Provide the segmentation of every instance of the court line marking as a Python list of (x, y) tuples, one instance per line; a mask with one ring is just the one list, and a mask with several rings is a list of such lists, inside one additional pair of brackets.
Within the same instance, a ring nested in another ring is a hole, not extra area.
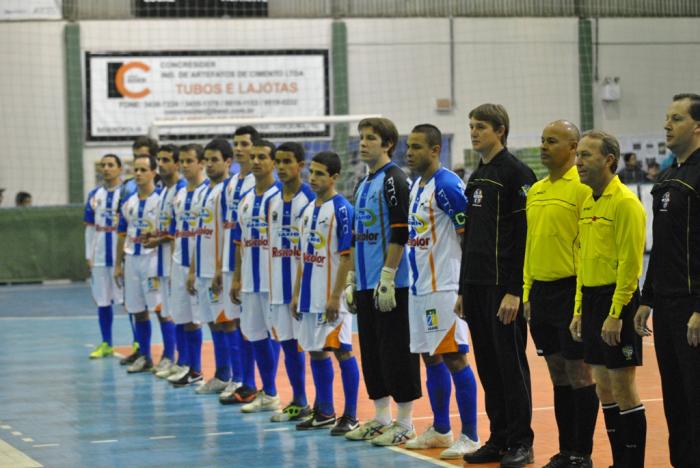
[(34, 442), (34, 439), (30, 437), (26, 437), (21, 439), (23, 440), (23, 441), (28, 443), (33, 442)]
[(177, 437), (174, 435), (164, 435), (162, 436), (155, 436), (149, 437), (149, 440), (161, 440), (170, 439), (174, 439)]
[(0, 440), (0, 466), (20, 466), (24, 468), (40, 468), (44, 466), (23, 452), (1, 439)]
[(8, 430), (12, 428), (10, 425), (4, 425), (0, 426), (0, 428)]
[(216, 436), (227, 435), (231, 435), (235, 434), (234, 432), (230, 431), (226, 431), (222, 432), (218, 432), (206, 433), (205, 436)]
[(15, 436), (21, 436), (23, 435), (22, 432), (18, 431), (12, 431), (11, 434)]
[(35, 448), (40, 448), (57, 447), (61, 445), (58, 443), (47, 443), (45, 444), (36, 444), (32, 446)]
[(37, 321), (41, 320), (58, 321), (81, 320), (94, 320), (96, 317), (96, 315), (80, 315), (78, 316), (40, 316), (28, 317), (14, 316), (0, 317), (0, 321)]
[(291, 429), (288, 427), (280, 427), (276, 428), (273, 428), (263, 429), (263, 432), (277, 432), (288, 431)]
[(443, 461), (439, 459), (433, 458), (419, 453), (399, 447), (388, 446), (384, 447), (392, 451), (406, 455), (432, 464), (438, 466), (454, 468), (456, 465)]
[(90, 441), (90, 443), (95, 444), (100, 444), (115, 443), (119, 441), (116, 439), (106, 439), (104, 440), (96, 440)]

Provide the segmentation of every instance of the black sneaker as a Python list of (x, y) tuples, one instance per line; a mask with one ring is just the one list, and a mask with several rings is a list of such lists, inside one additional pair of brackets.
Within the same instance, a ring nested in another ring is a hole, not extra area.
[(542, 468), (565, 468), (569, 466), (569, 461), (570, 455), (565, 452), (559, 452), (550, 458), (549, 462)]
[(463, 458), (467, 463), (476, 464), (480, 464), (498, 462), (503, 458), (504, 453), (503, 449), (488, 441), (484, 445), (474, 452), (469, 454), (465, 454)]
[(189, 372), (180, 379), (174, 382), (172, 382), (173, 386), (178, 388), (187, 386), (203, 381), (203, 376), (201, 372), (195, 372), (190, 370)]
[(325, 415), (320, 412), (313, 412), (313, 415), (307, 419), (295, 425), (297, 430), (308, 430), (323, 429), (331, 427), (335, 424), (336, 420), (335, 414), (329, 415)]
[(135, 351), (130, 355), (126, 357), (121, 359), (118, 363), (123, 366), (126, 365), (130, 365), (134, 363), (138, 358), (142, 356), (142, 355), (138, 350), (136, 351)]
[(573, 454), (569, 456), (568, 460), (567, 468), (570, 467), (593, 468), (593, 464), (590, 456), (586, 456), (582, 455)]
[(338, 419), (336, 423), (332, 428), (330, 432), (330, 436), (341, 436), (359, 427), (359, 421), (355, 418), (347, 415), (343, 415)]
[(256, 397), (258, 393), (257, 389), (245, 385), (241, 385), (233, 394), (232, 397), (235, 398), (237, 403), (249, 403), (253, 401)]
[(520, 468), (525, 466), (525, 465), (534, 463), (534, 453), (532, 447), (521, 445), (510, 447), (501, 459), (501, 468)]

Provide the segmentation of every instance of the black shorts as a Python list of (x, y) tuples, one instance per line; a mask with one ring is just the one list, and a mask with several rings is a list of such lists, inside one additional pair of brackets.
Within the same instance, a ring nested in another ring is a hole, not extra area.
[(530, 293), (530, 303), (531, 311), (530, 328), (532, 337), (536, 347), (537, 355), (546, 356), (559, 353), (567, 360), (579, 360), (584, 358), (583, 343), (574, 341), (569, 330), (569, 326), (573, 316), (576, 288), (576, 277), (571, 277), (549, 282), (534, 281)]
[(642, 365), (642, 339), (636, 332), (634, 328), (634, 319), (639, 303), (639, 294), (637, 290), (628, 304), (624, 306), (620, 318), (623, 322), (621, 333), (621, 343), (615, 346), (609, 346), (602, 339), (601, 334), (602, 326), (609, 314), (615, 288), (615, 284), (597, 287), (582, 287), (582, 335), (584, 347), (584, 359), (586, 363), (593, 365), (603, 365), (609, 369), (615, 369)]

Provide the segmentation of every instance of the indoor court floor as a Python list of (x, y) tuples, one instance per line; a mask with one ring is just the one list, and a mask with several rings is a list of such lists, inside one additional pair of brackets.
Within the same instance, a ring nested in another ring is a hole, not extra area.
[[(10, 467), (207, 466), (402, 467), (463, 465), (461, 460), (449, 462), (439, 460), (439, 450), (413, 452), (400, 448), (387, 449), (331, 437), (327, 431), (297, 432), (292, 425), (269, 422), (270, 413), (242, 415), (237, 407), (220, 405), (216, 396), (195, 394), (192, 388), (177, 389), (150, 374), (127, 375), (116, 359), (90, 361), (87, 356), (99, 338), (96, 312), (86, 283), (69, 284), (0, 286), (0, 467)], [(646, 458), (648, 467), (668, 466), (667, 431), (663, 411), (660, 385), (652, 340), (645, 338), (644, 365), (638, 372), (638, 387), (647, 412), (648, 428)], [(532, 376), (536, 466), (542, 466), (557, 450), (556, 429), (552, 404), (552, 392), (544, 361), (535, 355), (534, 347), (529, 342), (528, 353)], [(598, 419), (593, 457), (596, 467), (606, 467), (612, 463), (601, 412)], [(131, 332), (123, 308), (115, 307), (114, 338), (121, 352), (128, 352)], [(416, 428), (420, 433), (433, 423), (425, 390), (424, 397), (417, 403), (414, 413)], [(361, 382), (358, 415), (364, 422), (373, 415), (372, 407)], [(483, 410), (483, 392), (479, 386), (479, 433), (483, 441), (488, 435), (488, 421)], [(205, 330), (205, 376), (213, 374), (213, 359), (209, 333)], [(278, 374), (279, 390), (285, 404), (291, 393), (281, 364)], [(342, 411), (343, 400), (340, 374), (336, 365), (335, 391), (336, 411)], [(154, 356), (158, 357), (160, 330), (153, 320)], [(453, 402), (452, 414), (453, 432), (459, 432), (459, 419)], [(311, 375), (307, 370), (308, 396), (313, 399)]]

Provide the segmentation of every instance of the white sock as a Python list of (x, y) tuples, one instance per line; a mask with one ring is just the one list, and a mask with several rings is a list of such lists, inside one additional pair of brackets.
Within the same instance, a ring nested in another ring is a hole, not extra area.
[(413, 409), (413, 402), (397, 403), (398, 410), (397, 423), (407, 429), (412, 429), (413, 427), (412, 421)]
[(390, 397), (384, 397), (379, 399), (373, 400), (375, 408), (375, 413), (376, 415), (374, 419), (383, 425), (389, 425), (392, 421), (391, 407), (390, 405), (391, 401)]

